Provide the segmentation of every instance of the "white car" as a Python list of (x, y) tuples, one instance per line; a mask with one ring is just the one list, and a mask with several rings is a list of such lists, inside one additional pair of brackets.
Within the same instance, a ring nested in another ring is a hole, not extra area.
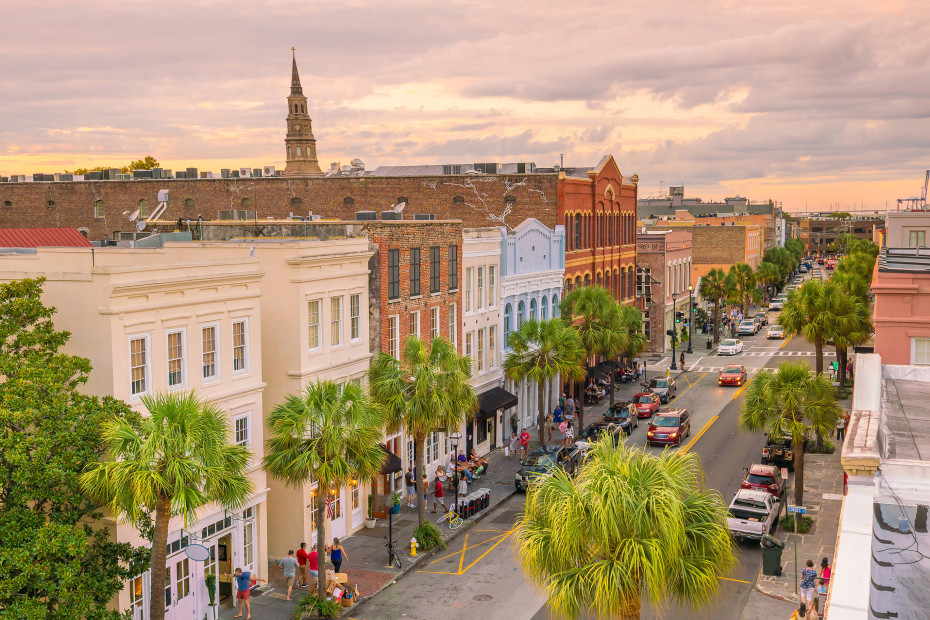
[(718, 347), (718, 355), (735, 355), (742, 352), (743, 348), (743, 344), (741, 340), (737, 339), (724, 339)]
[(739, 325), (736, 330), (738, 335), (754, 335), (758, 332), (759, 327), (757, 323), (754, 319), (748, 319), (741, 321)]
[(780, 325), (775, 324), (767, 328), (767, 339), (784, 339), (784, 328)]

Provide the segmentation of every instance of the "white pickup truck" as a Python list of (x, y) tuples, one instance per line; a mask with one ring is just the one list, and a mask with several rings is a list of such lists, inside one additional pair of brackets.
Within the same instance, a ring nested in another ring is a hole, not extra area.
[(777, 527), (777, 523), (781, 506), (779, 499), (767, 492), (748, 489), (741, 489), (735, 495), (728, 509), (727, 522), (727, 527), (737, 541), (750, 540), (761, 541), (764, 534), (772, 534)]

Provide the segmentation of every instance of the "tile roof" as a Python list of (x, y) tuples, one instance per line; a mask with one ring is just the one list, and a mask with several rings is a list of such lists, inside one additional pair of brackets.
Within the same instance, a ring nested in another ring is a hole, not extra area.
[(0, 247), (13, 248), (62, 247), (92, 247), (92, 243), (75, 228), (0, 228)]

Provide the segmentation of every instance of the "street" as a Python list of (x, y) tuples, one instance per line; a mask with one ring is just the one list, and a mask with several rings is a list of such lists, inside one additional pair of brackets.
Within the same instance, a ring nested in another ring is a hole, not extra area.
[[(527, 582), (516, 558), (512, 533), (514, 520), (524, 506), (524, 495), (517, 495), (499, 508), (443, 552), (438, 553), (424, 569), (411, 574), (360, 607), (356, 618), (435, 618), (437, 608), (444, 607), (443, 616), (450, 619), (485, 617), (542, 620), (549, 618), (543, 595)], [(766, 340), (764, 329), (758, 335), (743, 337), (744, 351), (736, 356), (709, 355), (689, 360), (686, 371), (677, 379), (678, 391), (668, 406), (687, 408), (692, 417), (692, 432), (683, 445), (669, 450), (689, 450), (698, 455), (705, 471), (705, 487), (719, 491), (727, 503), (738, 488), (746, 467), (759, 461), (764, 440), (762, 436), (739, 433), (737, 421), (746, 385), (739, 387), (721, 387), (717, 385), (717, 371), (728, 363), (744, 364), (751, 378), (763, 368), (775, 368), (785, 360), (804, 360), (813, 365), (812, 348), (804, 339)], [(786, 609), (786, 603), (767, 598), (753, 592), (753, 586), (761, 569), (761, 549), (755, 544), (736, 545), (738, 564), (730, 575), (721, 575), (721, 596), (716, 604), (700, 612), (678, 609), (643, 609), (642, 618), (670, 617), (716, 620), (740, 620), (745, 609)], [(625, 444), (644, 448), (648, 420), (643, 419)], [(618, 392), (618, 400), (628, 399), (637, 388), (629, 384)], [(648, 446), (648, 451), (658, 454), (664, 448)]]

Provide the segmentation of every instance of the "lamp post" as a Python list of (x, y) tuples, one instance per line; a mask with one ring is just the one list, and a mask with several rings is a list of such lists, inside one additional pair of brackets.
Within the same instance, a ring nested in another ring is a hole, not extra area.
[(672, 370), (677, 370), (675, 348), (676, 339), (678, 336), (678, 329), (676, 320), (677, 316), (677, 298), (675, 293), (673, 293), (673, 323), (671, 340), (672, 352), (672, 356), (670, 368)]
[(461, 433), (457, 432), (450, 433), (449, 437), (452, 445), (454, 456), (454, 472), (449, 472), (454, 474), (453, 478), (454, 484), (454, 495), (455, 499), (454, 508), (458, 515), (458, 494), (459, 482), (457, 450), (462, 437)]
[(691, 340), (694, 336), (694, 332), (691, 331), (691, 326), (694, 322), (694, 302), (691, 297), (694, 295), (694, 287), (689, 284), (688, 287), (688, 353), (689, 355), (695, 352), (691, 348)]

